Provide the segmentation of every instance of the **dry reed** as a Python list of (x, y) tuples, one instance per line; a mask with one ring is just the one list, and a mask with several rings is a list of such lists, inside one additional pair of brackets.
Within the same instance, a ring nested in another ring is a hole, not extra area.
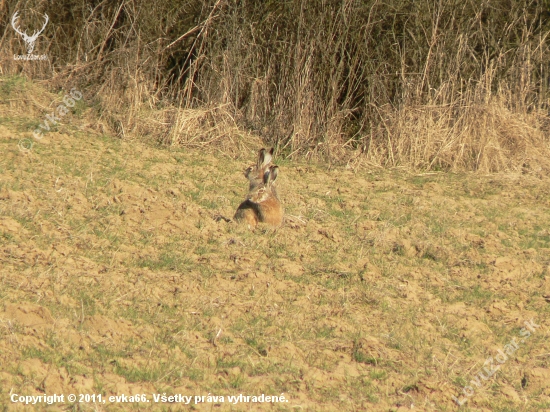
[[(214, 146), (235, 153), (254, 142), (256, 134), (286, 157), (319, 157), (335, 163), (360, 158), (371, 164), (389, 167), (401, 166), (417, 169), (498, 171), (507, 170), (549, 170), (550, 3), (546, 0), (491, 0), (483, 3), (467, 0), (309, 1), (183, 0), (153, 4), (139, 0), (124, 0), (119, 2), (67, 0), (46, 6), (42, 1), (4, 0), (0, 6), (4, 32), (0, 41), (2, 57), (1, 74), (19, 73), (36, 80), (46, 80), (56, 89), (75, 83), (90, 97), (99, 119), (121, 137), (144, 137), (168, 144)], [(46, 11), (51, 22), (37, 44), (37, 50), (50, 56), (47, 62), (14, 61), (11, 55), (23, 53), (24, 44), (10, 26), (11, 15), (20, 9), (21, 24), (30, 24)]]

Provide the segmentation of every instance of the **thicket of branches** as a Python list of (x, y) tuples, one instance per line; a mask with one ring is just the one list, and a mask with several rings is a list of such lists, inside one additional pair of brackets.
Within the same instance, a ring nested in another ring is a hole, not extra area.
[[(57, 2), (5, 0), (2, 4), (2, 74), (21, 73), (35, 79), (49, 79), (55, 87), (77, 84), (96, 106), (100, 117), (119, 135), (144, 135), (172, 144), (229, 144), (239, 147), (246, 131), (258, 135), (288, 156), (320, 156), (331, 161), (354, 160), (384, 166), (404, 166), (420, 169), (495, 171), (535, 167), (548, 168), (550, 83), (550, 0), (262, 0), (175, 0), (167, 3), (138, 0), (104, 1), (62, 0)], [(35, 24), (41, 13), (48, 13), (51, 22), (37, 42), (36, 53), (49, 55), (48, 62), (14, 61), (12, 54), (25, 54), (25, 44), (10, 26), (10, 19), (20, 9), (20, 24)]]

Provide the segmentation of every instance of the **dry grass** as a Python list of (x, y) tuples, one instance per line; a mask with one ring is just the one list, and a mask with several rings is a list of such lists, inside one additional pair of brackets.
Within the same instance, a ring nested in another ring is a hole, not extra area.
[(388, 137), (387, 145), (375, 145), (367, 151), (367, 158), (374, 163), (382, 164), (387, 167), (404, 166), (419, 170), (459, 171), (464, 170), (489, 172), (508, 171), (520, 172), (525, 169), (546, 174), (550, 169), (547, 153), (550, 149), (550, 144), (545, 127), (548, 118), (546, 112), (536, 112), (520, 114), (509, 109), (504, 100), (498, 96), (487, 99), (488, 101), (470, 105), (441, 105), (435, 104), (416, 107), (407, 107), (399, 111), (381, 111), (380, 115), (386, 118), (378, 133)]
[[(26, 98), (28, 90), (41, 106), (48, 106), (54, 97), (31, 84), (3, 79), (4, 95), (0, 128), (0, 240), (0, 397), (9, 409), (8, 393), (26, 394), (59, 393), (145, 394), (224, 395), (285, 394), (290, 402), (272, 406), (272, 410), (411, 410), (457, 410), (451, 396), (457, 396), (487, 360), (519, 333), (525, 319), (542, 325), (501, 368), (499, 372), (475, 391), (463, 410), (550, 410), (548, 324), (550, 287), (549, 178), (532, 173), (491, 174), (410, 173), (400, 170), (376, 172), (279, 159), (279, 190), (288, 218), (282, 229), (251, 231), (215, 217), (232, 215), (248, 187), (241, 170), (255, 158), (256, 147), (237, 160), (206, 147), (155, 147), (111, 138), (88, 130), (90, 112), (68, 114), (58, 132), (49, 133), (25, 155), (16, 144), (36, 119)], [(139, 404), (80, 405), (81, 410), (140, 410)], [(219, 410), (267, 410), (267, 405), (241, 404), (231, 407), (225, 399)], [(148, 404), (150, 410), (184, 409), (180, 405)], [(195, 410), (212, 409), (213, 404), (191, 405)], [(196, 116), (198, 124), (209, 115)]]
[[(79, 87), (90, 99), (106, 131), (125, 138), (145, 138), (155, 142), (192, 147), (209, 145), (233, 153), (254, 145), (258, 135), (287, 158), (323, 159), (331, 164), (369, 164), (418, 170), (479, 171), (483, 172), (518, 171), (526, 166), (533, 170), (548, 171), (549, 139), (550, 22), (546, 2), (493, 0), (484, 3), (456, 0), (387, 1), (323, 0), (315, 7), (308, 7), (301, 1), (236, 2), (231, 0), (182, 0), (152, 5), (141, 0), (125, 0), (118, 3), (100, 2), (91, 8), (86, 1), (58, 2), (51, 6), (37, 0), (27, 1), (24, 9), (18, 0), (2, 1), (0, 17), (6, 28), (0, 42), (2, 57), (0, 72), (5, 75), (21, 74), (32, 80), (46, 79), (53, 88)], [(52, 20), (37, 43), (37, 52), (48, 54), (50, 61), (29, 63), (12, 59), (13, 54), (20, 54), (24, 44), (9, 25), (10, 16), (20, 8), (22, 25), (32, 26), (47, 11)]]

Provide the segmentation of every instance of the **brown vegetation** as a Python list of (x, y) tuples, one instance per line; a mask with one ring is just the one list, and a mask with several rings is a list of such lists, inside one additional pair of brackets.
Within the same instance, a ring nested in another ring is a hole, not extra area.
[[(332, 162), (347, 161), (393, 167), (402, 166), (418, 169), (490, 171), (549, 168), (547, 157), (549, 152), (550, 4), (547, 0), (493, 0), (486, 2), (467, 0), (308, 1), (180, 0), (154, 3), (137, 0), (124, 0), (120, 2), (67, 0), (49, 4), (36, 0), (25, 2), (6, 0), (0, 3), (1, 24), (5, 29), (0, 40), (2, 74), (21, 73), (33, 79), (43, 79), (64, 90), (77, 85), (85, 94), (108, 129), (123, 137), (141, 136), (173, 145), (218, 145), (225, 151), (237, 152), (257, 135), (287, 157), (320, 156)], [(24, 42), (10, 27), (10, 17), (20, 9), (20, 25), (38, 23), (38, 13), (48, 12), (51, 21), (37, 43), (35, 53), (48, 53), (49, 61), (40, 62), (13, 61), (12, 55), (24, 53)]]

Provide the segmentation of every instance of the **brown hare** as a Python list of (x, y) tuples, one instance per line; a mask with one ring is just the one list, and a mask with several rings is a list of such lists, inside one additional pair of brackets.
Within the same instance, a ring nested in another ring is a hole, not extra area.
[(278, 198), (274, 183), (278, 174), (278, 166), (271, 165), (273, 151), (273, 147), (268, 153), (264, 148), (260, 150), (257, 162), (255, 166), (251, 166), (245, 171), (245, 175), (249, 180), (249, 192), (245, 201), (240, 204), (235, 214), (234, 219), (248, 224), (249, 226), (254, 227), (260, 222), (276, 227), (282, 225), (283, 211), (282, 206)]

